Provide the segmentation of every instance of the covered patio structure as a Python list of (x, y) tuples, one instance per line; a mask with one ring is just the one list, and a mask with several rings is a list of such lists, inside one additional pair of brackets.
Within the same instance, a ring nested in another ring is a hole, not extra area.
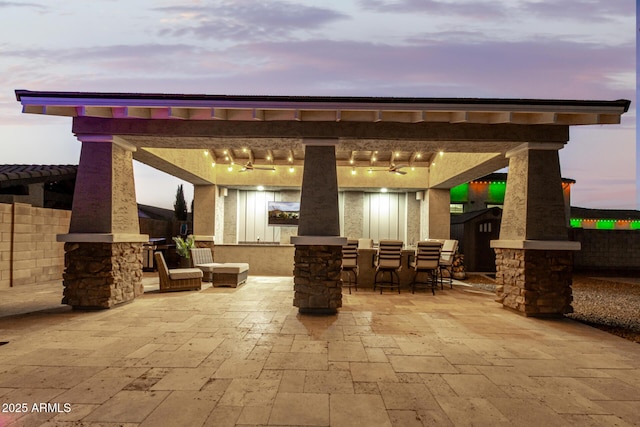
[[(496, 99), (187, 95), (118, 93), (15, 91), (25, 113), (73, 117), (72, 132), (83, 142), (69, 234), (58, 237), (66, 243), (65, 302), (77, 308), (107, 308), (133, 299), (142, 293), (142, 244), (149, 238), (140, 234), (137, 219), (132, 159), (136, 160), (194, 184), (194, 234), (200, 246), (213, 247), (220, 220), (215, 206), (223, 188), (262, 184), (275, 187), (302, 188), (300, 225), (291, 242), (296, 245), (294, 304), (303, 312), (335, 312), (342, 304), (338, 261), (345, 238), (340, 236), (337, 213), (337, 188), (393, 187), (415, 190), (420, 196), (419, 239), (450, 237), (449, 189), (509, 165), (509, 170), (500, 238), (492, 243), (497, 255), (498, 298), (504, 306), (528, 316), (558, 316), (571, 311), (572, 252), (580, 248), (568, 238), (558, 152), (569, 140), (569, 126), (618, 124), (631, 103), (627, 100), (607, 101)], [(239, 168), (249, 171), (259, 166), (273, 168), (269, 176), (237, 172)], [(382, 168), (389, 173), (369, 174), (364, 171)]]

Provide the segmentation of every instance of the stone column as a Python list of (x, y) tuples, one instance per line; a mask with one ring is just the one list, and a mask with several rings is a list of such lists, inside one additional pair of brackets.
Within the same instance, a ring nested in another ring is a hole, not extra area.
[(565, 209), (558, 152), (564, 144), (538, 144), (528, 143), (507, 153), (509, 160), (509, 171), (501, 224), (500, 239), (491, 243), (496, 252), (497, 301), (507, 308), (512, 309), (526, 316), (539, 317), (558, 317), (573, 311), (571, 304), (572, 260), (573, 251), (580, 249), (580, 243), (568, 241), (568, 231), (565, 218)]
[(438, 189), (432, 188), (425, 191), (423, 199), (421, 203), (420, 240), (427, 239), (450, 239), (450, 189)]
[(194, 185), (194, 201), (193, 224), (193, 233), (197, 248), (210, 248), (213, 254), (215, 227), (216, 204), (217, 192), (218, 187), (215, 185)]
[(130, 301), (143, 293), (142, 276), (142, 244), (148, 241), (148, 236), (140, 233), (133, 174), (132, 154), (135, 147), (112, 135), (78, 135), (82, 147), (74, 195), (69, 234), (57, 235), (57, 240), (65, 243), (65, 271), (63, 275), (64, 293), (62, 303), (81, 309), (110, 308), (118, 304)]
[(298, 236), (291, 236), (291, 242), (296, 246), (294, 262), (294, 304), (302, 314), (335, 314), (342, 305), (342, 282), (341, 275), (342, 247), (346, 242), (346, 238), (340, 237), (337, 175), (335, 150), (338, 140), (304, 140), (305, 154), (299, 223), (298, 228)]

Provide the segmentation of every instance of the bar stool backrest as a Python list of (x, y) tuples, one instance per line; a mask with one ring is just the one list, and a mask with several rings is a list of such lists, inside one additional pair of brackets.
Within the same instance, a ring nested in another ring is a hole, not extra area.
[(348, 240), (346, 245), (342, 246), (342, 268), (352, 268), (357, 266), (357, 259), (358, 255), (357, 251), (358, 245), (358, 240)]
[(433, 270), (437, 269), (439, 264), (442, 245), (440, 241), (430, 240), (428, 241), (419, 241), (416, 250), (416, 256), (414, 266), (415, 269), (429, 270)]
[(453, 261), (454, 256), (458, 246), (458, 240), (445, 240), (442, 247), (440, 263), (444, 265), (451, 265)]
[(369, 249), (373, 248), (373, 240), (371, 239), (361, 238), (357, 240), (357, 244), (358, 248), (363, 249)]
[(380, 240), (378, 250), (377, 265), (378, 269), (396, 269), (401, 267), (401, 256), (403, 244), (403, 241), (399, 240)]

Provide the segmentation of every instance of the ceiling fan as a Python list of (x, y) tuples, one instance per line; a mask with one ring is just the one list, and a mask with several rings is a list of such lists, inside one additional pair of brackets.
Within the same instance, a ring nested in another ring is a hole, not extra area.
[(374, 172), (385, 171), (402, 175), (404, 175), (408, 173), (405, 171), (400, 170), (408, 165), (399, 165), (391, 164), (388, 168), (384, 169), (370, 169)]
[(275, 167), (271, 166), (256, 166), (250, 161), (244, 165), (242, 169), (239, 170), (239, 172), (249, 172), (255, 170), (266, 170), (275, 171)]

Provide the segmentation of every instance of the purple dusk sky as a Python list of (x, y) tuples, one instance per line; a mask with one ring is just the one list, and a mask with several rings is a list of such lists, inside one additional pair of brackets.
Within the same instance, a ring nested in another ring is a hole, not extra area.
[[(636, 174), (636, 34), (635, 5), (629, 0), (304, 0), (293, 1), (203, 0), (68, 0), (64, 2), (0, 0), (0, 163), (53, 164), (78, 164), (80, 144), (71, 133), (71, 119), (22, 114), (13, 90), (91, 91), (265, 95), (303, 95), (595, 99), (604, 100), (629, 99), (633, 102), (621, 125), (573, 127), (569, 144), (560, 152), (563, 176), (577, 180), (572, 190), (572, 205), (596, 208), (637, 209)], [(136, 190), (140, 203), (172, 208), (178, 180), (136, 162)], [(185, 194), (189, 201), (193, 190), (186, 184)]]

